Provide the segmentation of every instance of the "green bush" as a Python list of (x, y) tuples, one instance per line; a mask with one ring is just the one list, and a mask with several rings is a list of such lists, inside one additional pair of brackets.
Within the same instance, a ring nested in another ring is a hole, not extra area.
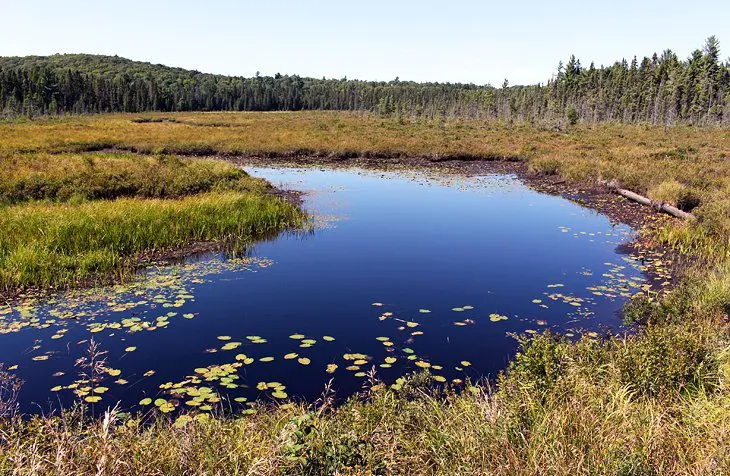
[(579, 120), (579, 115), (577, 111), (573, 108), (572, 107), (567, 109), (566, 113), (566, 117), (568, 120), (569, 124), (573, 126), (577, 124)]
[(550, 391), (555, 385), (558, 379), (565, 373), (569, 348), (569, 344), (565, 339), (547, 331), (543, 334), (538, 335), (531, 339), (523, 339), (520, 343), (520, 350), (510, 363), (506, 371), (506, 377), (519, 387), (523, 389), (528, 389), (543, 393)]
[(702, 336), (678, 326), (663, 326), (659, 327), (651, 327), (641, 334), (617, 343), (615, 342), (615, 360), (622, 384), (627, 385), (633, 391), (641, 395), (654, 397), (682, 391), (689, 388), (710, 387), (716, 386), (717, 364), (713, 358), (713, 353)]

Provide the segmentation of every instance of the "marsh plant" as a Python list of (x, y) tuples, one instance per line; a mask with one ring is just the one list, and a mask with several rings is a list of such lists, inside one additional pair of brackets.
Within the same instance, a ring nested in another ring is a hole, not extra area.
[[(129, 115), (107, 115), (9, 123), (0, 130), (0, 151), (21, 169), (24, 163), (43, 163), (6, 181), (7, 204), (0, 212), (0, 282), (4, 288), (71, 284), (100, 271), (124, 269), (136, 253), (182, 246), (192, 240), (215, 240), (224, 237), (256, 237), (263, 231), (295, 226), (304, 216), (294, 206), (268, 194), (237, 189), (237, 178), (189, 195), (187, 185), (171, 188), (173, 196), (160, 197), (142, 181), (111, 200), (100, 200), (90, 186), (76, 198), (45, 154), (57, 154), (68, 166), (104, 183), (107, 171), (134, 170), (139, 164), (106, 165), (127, 156), (79, 158), (76, 154), (111, 147), (139, 153), (249, 155), (292, 157), (309, 153), (321, 158), (365, 156), (387, 161), (407, 157), (490, 159), (519, 158), (521, 171), (583, 187), (593, 186), (598, 179), (616, 180), (626, 188), (692, 210), (698, 219), (694, 223), (662, 222), (642, 233), (652, 247), (666, 246), (689, 257), (683, 278), (668, 292), (637, 298), (626, 314), (639, 325), (632, 335), (586, 336), (572, 340), (548, 332), (522, 339), (516, 356), (492, 382), (437, 383), (427, 369), (384, 386), (371, 374), (363, 394), (334, 407), (329, 392), (315, 405), (294, 400), (252, 404), (247, 415), (178, 419), (173, 413), (121, 418), (112, 410), (102, 419), (92, 419), (79, 408), (58, 415), (0, 419), (0, 474), (609, 474), (642, 475), (730, 473), (728, 446), (730, 431), (730, 288), (729, 245), (730, 149), (727, 129), (678, 126), (669, 135), (660, 127), (606, 123), (592, 127), (579, 122), (565, 131), (517, 121), (511, 124), (450, 119), (407, 121), (354, 114), (313, 112), (286, 114), (145, 114), (149, 121), (133, 121)], [(176, 172), (147, 158), (163, 175)], [(29, 193), (29, 183), (40, 183), (45, 191)], [(5, 401), (15, 402), (14, 383)], [(81, 378), (93, 382), (94, 371)], [(98, 359), (83, 364), (97, 367)]]
[(11, 372), (5, 368), (3, 364), (0, 364), (0, 420), (5, 419), (11, 419), (17, 416), (19, 409), (19, 393), (22, 386), (22, 381)]

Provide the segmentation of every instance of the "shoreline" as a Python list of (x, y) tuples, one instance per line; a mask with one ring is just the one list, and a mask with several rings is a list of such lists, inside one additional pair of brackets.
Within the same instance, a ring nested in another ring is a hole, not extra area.
[[(282, 154), (252, 155), (217, 155), (177, 154), (181, 157), (194, 157), (202, 159), (227, 161), (238, 166), (310, 168), (321, 167), (336, 169), (357, 168), (373, 171), (395, 172), (416, 171), (458, 175), (465, 177), (490, 174), (513, 174), (528, 187), (538, 192), (560, 197), (605, 215), (613, 222), (628, 225), (637, 232), (636, 240), (623, 245), (622, 255), (642, 251), (664, 255), (669, 253), (673, 265), (678, 256), (666, 247), (657, 247), (640, 233), (646, 228), (672, 222), (676, 219), (649, 207), (633, 202), (614, 193), (606, 185), (574, 184), (557, 176), (531, 172), (524, 161), (512, 158), (502, 159), (484, 158), (439, 158), (396, 156), (382, 157), (378, 154), (352, 155), (301, 155), (294, 153)], [(10, 304), (22, 299), (39, 298), (72, 289), (82, 289), (121, 283), (132, 277), (139, 271), (151, 265), (167, 265), (198, 254), (220, 251), (226, 244), (217, 241), (207, 242), (192, 242), (182, 247), (141, 253), (129, 259), (129, 264), (121, 269), (102, 276), (96, 276), (80, 282), (76, 285), (41, 289), (34, 288), (11, 291), (0, 291), (0, 302)], [(305, 192), (296, 190), (282, 190), (269, 183), (271, 194), (298, 206), (302, 205)], [(672, 285), (676, 283), (685, 265), (677, 267), (671, 265)], [(648, 282), (652, 282), (657, 275), (649, 269), (645, 274)], [(102, 152), (130, 152), (129, 150), (107, 149)]]

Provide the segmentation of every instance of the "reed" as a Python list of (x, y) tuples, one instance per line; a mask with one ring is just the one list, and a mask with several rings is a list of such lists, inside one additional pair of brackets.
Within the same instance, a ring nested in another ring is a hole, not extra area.
[(78, 203), (28, 203), (0, 208), (0, 289), (7, 292), (19, 288), (68, 287), (111, 273), (119, 275), (133, 270), (138, 254), (160, 252), (184, 247), (192, 243), (233, 241), (249, 243), (270, 236), (274, 233), (302, 225), (305, 217), (294, 205), (277, 197), (248, 192), (211, 192), (174, 200), (126, 198), (109, 201), (95, 201)]

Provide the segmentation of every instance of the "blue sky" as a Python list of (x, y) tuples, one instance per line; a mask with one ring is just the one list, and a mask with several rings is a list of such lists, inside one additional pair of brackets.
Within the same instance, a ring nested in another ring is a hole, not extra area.
[(238, 75), (288, 73), (306, 76), (390, 80), (397, 76), (404, 80), (464, 82), (501, 84), (506, 77), (512, 85), (545, 82), (555, 71), (558, 61), (574, 54), (585, 63), (609, 64), (618, 59), (648, 55), (670, 48), (683, 58), (704, 43), (705, 38), (714, 33), (721, 41), (722, 59), (730, 56), (730, 1), (606, 1), (598, 2), (555, 0), (551, 1), (391, 1), (371, 0), (367, 2), (300, 0), (259, 1), (210, 0), (206, 1), (136, 0), (117, 1), (91, 0), (0, 0), (0, 56), (64, 53), (115, 54), (130, 58), (215, 73)]

